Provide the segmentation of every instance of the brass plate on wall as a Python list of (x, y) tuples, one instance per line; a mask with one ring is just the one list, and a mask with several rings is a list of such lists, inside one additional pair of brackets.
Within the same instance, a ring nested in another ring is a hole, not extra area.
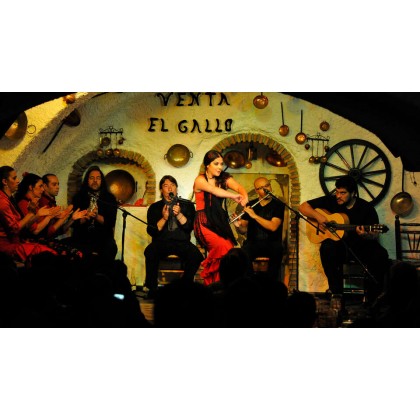
[(116, 197), (117, 201), (121, 204), (126, 203), (134, 195), (135, 191), (135, 181), (133, 176), (128, 172), (124, 170), (114, 170), (110, 172), (105, 176), (109, 190)]

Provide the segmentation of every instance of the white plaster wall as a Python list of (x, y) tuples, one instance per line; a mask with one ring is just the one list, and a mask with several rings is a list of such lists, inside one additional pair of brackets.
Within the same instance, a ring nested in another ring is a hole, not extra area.
[[(391, 258), (395, 257), (394, 234), (394, 215), (389, 206), (393, 196), (401, 190), (401, 161), (393, 156), (378, 137), (347, 120), (313, 104), (279, 93), (264, 93), (269, 99), (269, 105), (264, 109), (256, 109), (253, 104), (253, 98), (261, 92), (245, 93), (225, 93), (231, 106), (217, 106), (221, 96), (217, 95), (213, 98), (213, 106), (209, 106), (207, 97), (202, 93), (199, 106), (176, 106), (175, 94), (165, 108), (154, 92), (143, 93), (110, 93), (92, 98), (96, 93), (79, 93), (75, 104), (67, 105), (60, 98), (27, 111), (28, 123), (36, 125), (36, 133), (32, 135), (27, 134), (23, 140), (15, 142), (2, 137), (0, 146), (1, 154), (0, 164), (14, 166), (20, 175), (24, 170), (41, 174), (48, 172), (56, 173), (61, 181), (59, 202), (64, 205), (67, 197), (66, 184), (74, 162), (90, 151), (97, 149), (99, 140), (98, 129), (112, 126), (116, 129), (123, 128), (126, 141), (120, 148), (140, 153), (150, 164), (155, 172), (157, 183), (165, 173), (175, 176), (179, 184), (179, 194), (183, 197), (190, 197), (194, 178), (198, 174), (204, 153), (225, 138), (239, 133), (253, 133), (267, 136), (282, 144), (291, 154), (297, 165), (301, 186), (301, 202), (323, 194), (319, 180), (319, 166), (308, 163), (310, 152), (294, 141), (295, 136), (300, 130), (301, 109), (303, 112), (303, 132), (314, 136), (319, 131), (319, 124), (324, 120), (330, 123), (330, 129), (322, 134), (330, 138), (329, 147), (348, 139), (363, 139), (376, 145), (388, 156), (392, 169), (392, 180), (389, 192), (376, 207), (381, 222), (389, 226), (391, 231), (381, 236), (381, 243), (387, 248)], [(316, 245), (309, 243), (304, 233), (305, 227), (301, 225), (300, 245), (299, 290), (324, 291), (327, 287), (320, 263)], [(194, 155), (183, 168), (174, 168), (163, 158), (170, 146), (177, 143), (185, 144)], [(78, 127), (63, 126), (56, 138), (46, 153), (41, 153), (55, 133), (60, 123), (76, 107), (81, 115), (81, 123)], [(410, 174), (406, 173), (405, 188), (414, 198), (415, 206), (412, 212), (404, 221), (419, 219), (418, 199), (420, 190), (410, 180)], [(210, 120), (210, 128), (215, 129), (217, 117), (223, 123), (228, 117), (233, 119), (232, 132), (205, 133), (205, 119)], [(181, 120), (188, 120), (191, 129), (193, 118), (200, 122), (202, 133), (182, 134), (177, 129), (177, 123)], [(145, 176), (141, 170), (130, 167), (130, 171), (137, 181), (139, 189), (131, 202), (141, 197), (144, 191)], [(277, 168), (267, 164), (260, 156), (249, 172), (276, 172)], [(157, 124), (155, 133), (149, 132), (150, 117), (163, 118), (168, 132), (160, 132)], [(285, 123), (291, 128), (287, 137), (280, 136), (278, 130), (281, 125), (281, 102), (283, 102)], [(119, 166), (100, 163), (105, 174)], [(184, 104), (190, 103), (190, 99), (186, 96)], [(243, 168), (231, 173), (248, 171)]]

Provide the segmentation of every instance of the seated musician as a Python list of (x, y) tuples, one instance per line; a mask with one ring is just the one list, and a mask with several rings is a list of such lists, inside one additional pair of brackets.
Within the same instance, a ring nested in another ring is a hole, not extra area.
[[(319, 224), (319, 228), (327, 228), (329, 220), (326, 214), (341, 213), (347, 215), (350, 223), (356, 226), (354, 230), (349, 232), (341, 239), (332, 239), (328, 238), (322, 241), (320, 248), (320, 256), (323, 268), (328, 281), (329, 288), (326, 293), (343, 294), (343, 263), (352, 257), (351, 250), (365, 266), (373, 277), (366, 284), (368, 301), (372, 302), (381, 292), (388, 264), (388, 253), (378, 242), (378, 232), (367, 231), (364, 225), (374, 225), (379, 223), (377, 213), (373, 205), (358, 196), (357, 182), (350, 176), (343, 176), (336, 181), (335, 194), (320, 197), (302, 203), (298, 208), (301, 213)], [(321, 212), (316, 209), (326, 210)]]
[(254, 182), (254, 188), (258, 195), (257, 198), (249, 202), (249, 206), (244, 208), (244, 213), (239, 220), (234, 222), (237, 231), (242, 234), (246, 233), (247, 237), (242, 246), (243, 250), (247, 253), (251, 261), (258, 257), (269, 257), (268, 275), (277, 281), (280, 277), (280, 271), (283, 253), (282, 232), (285, 205), (281, 201), (273, 199), (273, 197), (266, 192), (272, 192), (272, 188), (269, 180), (264, 177), (259, 177)]
[(200, 251), (191, 241), (191, 236), (195, 215), (195, 211), (194, 204), (190, 201), (178, 198), (177, 194), (178, 184), (175, 178), (170, 175), (164, 175), (159, 183), (159, 187), (161, 194), (161, 199), (150, 206), (147, 213), (147, 220), (148, 224), (147, 231), (152, 238), (152, 242), (147, 246), (144, 252), (146, 271), (145, 287), (147, 290), (147, 298), (151, 299), (155, 297), (158, 285), (158, 271), (160, 259), (173, 255), (177, 256), (184, 262), (184, 272), (181, 281), (193, 283), (195, 275), (200, 265), (203, 260), (203, 256)]
[(75, 221), (72, 225), (72, 234), (67, 243), (81, 250), (84, 256), (88, 257), (92, 256), (100, 264), (106, 264), (112, 262), (115, 258), (118, 250), (114, 235), (118, 204), (116, 199), (109, 189), (103, 172), (98, 166), (94, 165), (89, 167), (85, 173), (82, 184), (79, 191), (74, 196), (72, 202), (74, 209), (87, 210), (85, 216)]

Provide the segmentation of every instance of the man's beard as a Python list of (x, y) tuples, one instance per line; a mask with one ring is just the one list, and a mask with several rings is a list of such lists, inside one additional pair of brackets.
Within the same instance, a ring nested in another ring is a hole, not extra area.
[(96, 186), (91, 186), (89, 187), (91, 191), (96, 192), (97, 192), (101, 189), (100, 188), (97, 184)]

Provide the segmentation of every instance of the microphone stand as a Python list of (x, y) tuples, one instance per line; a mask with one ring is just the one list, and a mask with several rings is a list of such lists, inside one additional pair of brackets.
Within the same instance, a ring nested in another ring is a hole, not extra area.
[(145, 224), (154, 228), (154, 226), (152, 226), (146, 222), (129, 212), (120, 206), (117, 206), (117, 209), (121, 211), (123, 219), (122, 236), (121, 257), (121, 261), (124, 262), (124, 258), (125, 240), (126, 222), (127, 216), (130, 216), (139, 221)]
[(302, 219), (313, 227), (319, 232), (319, 226), (316, 225), (296, 210), (292, 208), (286, 203), (277, 197), (272, 193), (266, 189), (263, 190), (265, 194), (271, 196), (275, 200), (280, 202), (288, 209), (295, 214), (296, 226), (296, 263), (297, 261), (296, 270), (296, 291), (299, 291), (299, 220)]
[[(370, 273), (368, 269), (358, 257), (348, 244), (347, 245), (346, 241), (337, 234), (337, 230), (332, 226), (327, 226), (327, 229), (341, 241), (344, 245), (348, 253), (350, 253), (354, 259), (359, 265), (363, 270), (366, 276), (370, 279), (376, 284), (378, 284), (377, 279)], [(297, 226), (296, 230), (297, 234), (297, 251), (298, 249), (299, 240), (298, 242), (299, 234), (299, 219), (302, 219), (316, 229), (318, 234), (320, 230), (319, 225), (317, 226), (297, 211), (288, 206), (287, 204), (278, 198), (268, 190), (264, 189), (264, 192), (269, 195), (276, 200), (281, 202), (290, 210), (295, 213), (297, 222)], [(297, 266), (297, 285), (298, 283), (298, 263)], [(297, 254), (297, 262), (299, 262), (298, 253)]]
[[(156, 227), (149, 224), (126, 210), (119, 205), (118, 204), (116, 205), (103, 200), (103, 199), (98, 198), (97, 201), (106, 205), (110, 206), (119, 210), (122, 212), (123, 221), (122, 234), (121, 258), (121, 261), (124, 262), (125, 239), (126, 223), (127, 216), (130, 216), (139, 221), (151, 227), (156, 229)], [(89, 195), (92, 193), (88, 193)]]
[(337, 229), (332, 226), (327, 226), (327, 229), (343, 243), (346, 249), (347, 253), (347, 254), (351, 254), (354, 259), (359, 265), (362, 269), (367, 277), (369, 278), (377, 285), (379, 284), (377, 280), (369, 271), (366, 265), (364, 264), (363, 263), (344, 239), (344, 237), (340, 237), (337, 233)]

